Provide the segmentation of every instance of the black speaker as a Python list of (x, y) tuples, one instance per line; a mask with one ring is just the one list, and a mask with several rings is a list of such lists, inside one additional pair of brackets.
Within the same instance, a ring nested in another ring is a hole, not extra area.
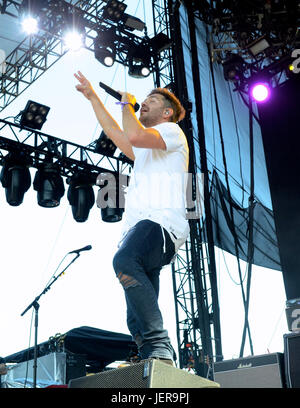
[(158, 360), (152, 359), (148, 359), (126, 367), (122, 367), (75, 379), (70, 380), (68, 387), (72, 388), (157, 388), (218, 388), (220, 385), (212, 381), (171, 366)]
[(285, 370), (286, 382), (288, 388), (300, 388), (300, 332), (296, 332), (294, 333), (284, 334), (284, 350)]
[(221, 388), (285, 388), (283, 353), (274, 353), (257, 356), (253, 356), (218, 362), (213, 364), (214, 380), (219, 383)]

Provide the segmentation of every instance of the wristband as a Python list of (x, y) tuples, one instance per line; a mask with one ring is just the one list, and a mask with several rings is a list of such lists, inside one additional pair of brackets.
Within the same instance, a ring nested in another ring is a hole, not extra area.
[(116, 104), (121, 105), (121, 106), (122, 111), (125, 105), (130, 105), (134, 108), (133, 104), (129, 102), (125, 102), (119, 101), (117, 102), (116, 103)]

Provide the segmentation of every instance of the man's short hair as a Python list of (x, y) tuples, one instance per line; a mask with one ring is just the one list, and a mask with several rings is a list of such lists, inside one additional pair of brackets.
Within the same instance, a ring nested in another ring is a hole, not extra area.
[(152, 90), (148, 96), (156, 94), (159, 94), (163, 96), (166, 102), (166, 107), (169, 107), (173, 109), (173, 114), (170, 118), (170, 121), (176, 123), (181, 121), (185, 116), (185, 110), (176, 96), (166, 88), (156, 88)]

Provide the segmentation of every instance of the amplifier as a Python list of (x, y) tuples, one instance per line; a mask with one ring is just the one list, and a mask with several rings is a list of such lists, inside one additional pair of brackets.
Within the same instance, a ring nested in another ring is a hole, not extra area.
[(272, 353), (263, 355), (241, 358), (230, 360), (225, 360), (221, 362), (216, 362), (213, 364), (214, 380), (219, 383), (221, 388), (284, 388), (285, 384), (283, 364), (283, 353)]
[(296, 333), (285, 334), (284, 336), (284, 350), (285, 370), (286, 380), (288, 388), (300, 388), (300, 332)]
[(69, 388), (208, 388), (219, 387), (219, 384), (212, 381), (171, 366), (158, 360), (152, 359), (148, 359), (132, 365), (118, 368), (79, 378), (70, 380), (68, 384)]

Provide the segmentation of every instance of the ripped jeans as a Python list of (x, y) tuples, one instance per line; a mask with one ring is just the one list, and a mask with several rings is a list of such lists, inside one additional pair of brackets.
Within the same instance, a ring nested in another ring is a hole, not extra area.
[[(162, 227), (158, 224), (150, 220), (142, 220), (135, 225), (127, 234), (119, 249), (115, 255), (113, 261), (114, 270), (118, 278), (124, 289), (127, 307), (127, 324), (134, 341), (137, 343), (140, 355), (142, 359), (157, 357), (167, 359), (173, 359), (173, 351), (167, 331), (163, 327), (163, 319), (158, 305), (159, 285), (159, 277), (162, 266), (170, 263), (175, 251), (174, 245), (167, 231), (164, 230), (165, 242), (162, 231)], [(165, 243), (165, 253), (163, 251)]]

